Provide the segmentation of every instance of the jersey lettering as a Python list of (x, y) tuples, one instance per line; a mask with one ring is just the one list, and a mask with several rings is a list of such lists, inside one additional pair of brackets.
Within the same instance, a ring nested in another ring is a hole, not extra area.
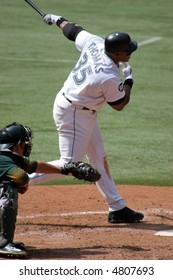
[(110, 64), (104, 64), (102, 58), (104, 51), (103, 47), (102, 49), (98, 49), (97, 44), (96, 46), (95, 42), (93, 42), (89, 45), (88, 49), (91, 55), (93, 61), (95, 72), (97, 75), (99, 72), (103, 72), (105, 71), (106, 73), (106, 68), (110, 66), (111, 66), (111, 62)]
[(80, 85), (85, 82), (85, 81), (87, 77), (87, 75), (91, 75), (93, 72), (91, 66), (92, 65), (87, 65), (88, 60), (88, 56), (87, 53), (84, 53), (84, 54), (81, 59), (80, 59), (75, 67), (72, 72), (73, 74), (74, 72), (73, 79), (76, 85)]

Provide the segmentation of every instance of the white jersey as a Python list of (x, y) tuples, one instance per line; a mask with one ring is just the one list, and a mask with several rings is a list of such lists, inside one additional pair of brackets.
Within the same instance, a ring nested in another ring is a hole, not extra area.
[(92, 34), (83, 30), (78, 35), (75, 42), (77, 49), (82, 53), (76, 65), (72, 71), (65, 82), (63, 87), (60, 92), (60, 94), (64, 93), (66, 97), (74, 104), (77, 106), (83, 106), (89, 108), (93, 110), (97, 110), (101, 108), (106, 102), (114, 102), (124, 97), (125, 93), (123, 89), (123, 85), (122, 81), (120, 77), (119, 68), (104, 52), (104, 40), (100, 37)]

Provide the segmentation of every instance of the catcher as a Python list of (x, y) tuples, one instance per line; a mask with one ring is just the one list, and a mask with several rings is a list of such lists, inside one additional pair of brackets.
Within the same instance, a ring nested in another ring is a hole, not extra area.
[(23, 243), (13, 241), (18, 207), (18, 193), (23, 194), (27, 191), (29, 182), (29, 174), (36, 172), (48, 174), (58, 173), (67, 175), (71, 173), (75, 177), (81, 180), (82, 179), (91, 182), (95, 182), (100, 179), (100, 175), (90, 164), (79, 162), (66, 164), (63, 168), (57, 167), (42, 161), (31, 161), (29, 158), (31, 151), (33, 134), (31, 128), (14, 122), (14, 123), (8, 125), (0, 131), (0, 256), (11, 257), (26, 257), (27, 255), (26, 249)]

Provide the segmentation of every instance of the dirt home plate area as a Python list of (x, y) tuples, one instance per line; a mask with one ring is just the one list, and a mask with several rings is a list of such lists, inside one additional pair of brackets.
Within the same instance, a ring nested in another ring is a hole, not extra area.
[(25, 244), (29, 255), (29, 259), (38, 260), (44, 259), (53, 260), (139, 260), (173, 260), (173, 187), (131, 186), (124, 185), (118, 186), (119, 193), (125, 198), (128, 206), (136, 210), (143, 212), (145, 216), (143, 222), (130, 224), (109, 224), (107, 221), (107, 207), (94, 184), (89, 185), (85, 183), (81, 185), (31, 186), (25, 195), (19, 195), (19, 208), (15, 236), (15, 241), (20, 241)]

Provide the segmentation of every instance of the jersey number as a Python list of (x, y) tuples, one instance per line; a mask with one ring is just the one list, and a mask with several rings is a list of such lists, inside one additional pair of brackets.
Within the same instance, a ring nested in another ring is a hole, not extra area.
[(92, 70), (91, 66), (89, 65), (87, 65), (88, 60), (88, 56), (85, 52), (84, 54), (81, 59), (80, 59), (75, 67), (72, 72), (73, 74), (74, 72), (73, 79), (76, 85), (80, 85), (84, 82), (85, 82), (87, 75), (91, 75), (93, 73)]

